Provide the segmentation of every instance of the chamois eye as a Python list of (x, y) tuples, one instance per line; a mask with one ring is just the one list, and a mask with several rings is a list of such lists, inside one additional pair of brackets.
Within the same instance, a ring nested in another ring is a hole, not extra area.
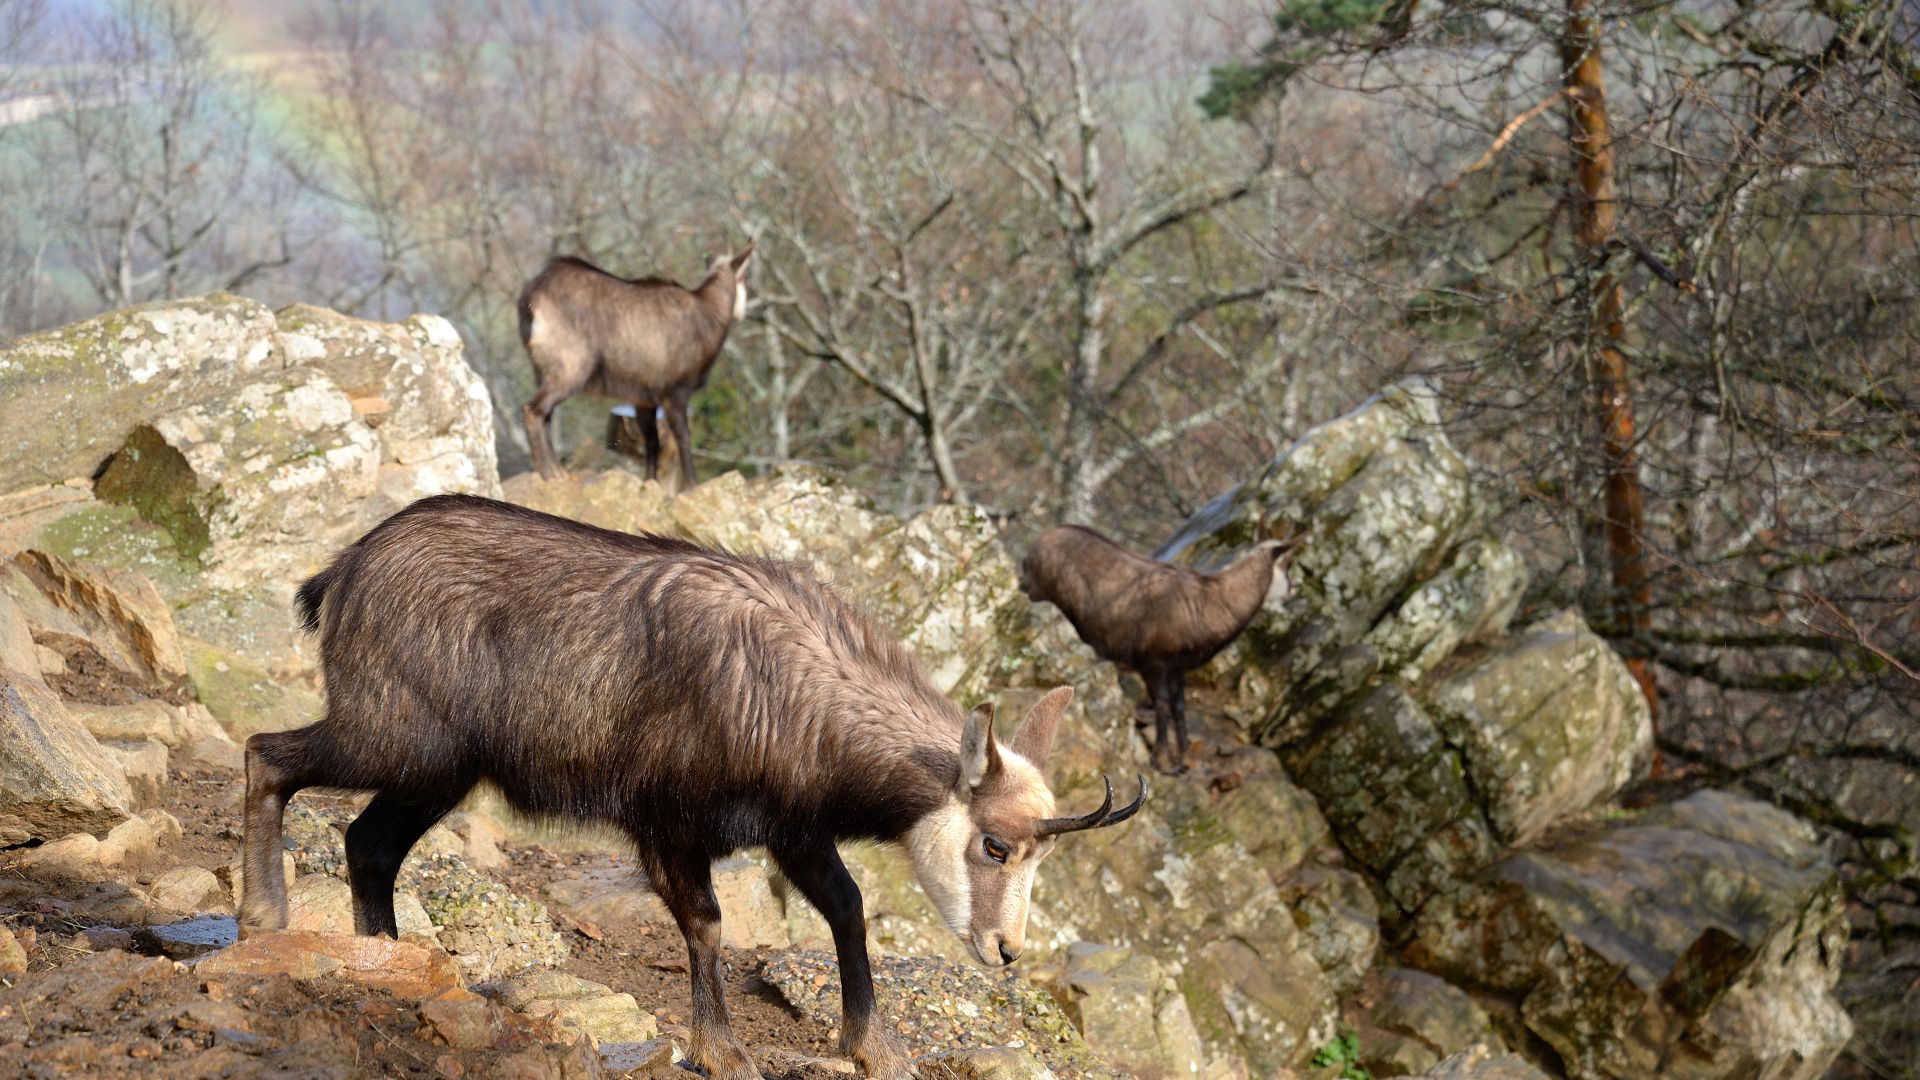
[(1005, 863), (1010, 854), (1008, 846), (995, 838), (988, 836), (983, 838), (983, 849), (987, 857), (998, 863)]

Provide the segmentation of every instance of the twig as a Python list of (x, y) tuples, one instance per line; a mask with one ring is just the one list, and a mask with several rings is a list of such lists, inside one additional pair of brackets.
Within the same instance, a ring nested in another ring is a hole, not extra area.
[(1481, 157), (1443, 185), (1443, 190), (1451, 191), (1468, 176), (1489, 166), (1496, 157), (1517, 134), (1520, 128), (1564, 98), (1573, 94), (1573, 88), (1561, 88), (1509, 121)]

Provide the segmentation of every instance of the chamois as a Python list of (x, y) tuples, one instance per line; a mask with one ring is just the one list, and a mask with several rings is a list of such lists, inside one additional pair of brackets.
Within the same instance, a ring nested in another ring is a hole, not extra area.
[(288, 906), (279, 866), (284, 806), (303, 787), (376, 791), (345, 837), (357, 931), (396, 934), (393, 889), (397, 869), (413, 844), (481, 779), (496, 784), (515, 808), (534, 815), (609, 823), (631, 836), (647, 879), (674, 916), (688, 946), (692, 992), (691, 1059), (712, 1077), (739, 1080), (760, 1076), (731, 1030), (719, 972), (720, 919), (709, 864), (741, 847), (761, 845), (831, 926), (843, 981), (842, 1049), (871, 1077), (907, 1077), (912, 1068), (876, 1017), (861, 893), (836, 852), (835, 841), (856, 838), (902, 843), (943, 920), (983, 964), (1008, 965), (1022, 952), (1033, 873), (1063, 833), (1117, 824), (1135, 813), (1146, 793), (1116, 809), (1111, 783), (1098, 810), (1061, 817), (1041, 772), (1072, 689), (1057, 687), (1035, 703), (1007, 746), (995, 740), (990, 703), (965, 712), (933, 689), (912, 656), (799, 564), (703, 548), (674, 538), (618, 533), (475, 496), (447, 495), (420, 500), (376, 526), (297, 591), (302, 623), (318, 634), (326, 693), (324, 718), (303, 728), (247, 740), (242, 924), (251, 929), (284, 927)]
[[(1288, 586), (1284, 563), (1294, 547), (1291, 540), (1263, 540), (1218, 573), (1205, 574), (1142, 557), (1084, 526), (1066, 525), (1049, 528), (1036, 539), (1021, 565), (1029, 596), (1056, 604), (1098, 656), (1134, 669), (1145, 681), (1156, 722), (1153, 756), (1156, 767), (1167, 772), (1184, 772), (1188, 740), (1184, 705), (1185, 673), (1202, 665), (1237, 637), (1266, 602), (1284, 597)], [(1176, 733), (1177, 743), (1169, 744), (1169, 727)]]
[(518, 302), (520, 336), (534, 366), (539, 389), (522, 410), (534, 466), (544, 478), (563, 476), (551, 444), (550, 417), (554, 407), (583, 390), (634, 404), (645, 447), (647, 479), (656, 479), (661, 448), (654, 408), (662, 408), (680, 454), (683, 491), (696, 485), (687, 407), (693, 394), (703, 386), (733, 323), (744, 316), (746, 305), (745, 267), (754, 251), (751, 243), (736, 255), (721, 254), (710, 262), (707, 278), (693, 290), (660, 278), (621, 279), (575, 257), (554, 257), (524, 288)]

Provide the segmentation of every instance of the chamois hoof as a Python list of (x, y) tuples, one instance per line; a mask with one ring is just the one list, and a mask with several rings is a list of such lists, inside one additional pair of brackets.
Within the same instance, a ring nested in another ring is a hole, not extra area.
[(743, 1046), (734, 1040), (702, 1042), (696, 1038), (688, 1059), (712, 1080), (761, 1080), (762, 1074), (754, 1064)]
[(897, 1043), (885, 1035), (870, 1033), (863, 1046), (842, 1046), (842, 1052), (854, 1062), (862, 1075), (875, 1080), (909, 1080), (920, 1075)]

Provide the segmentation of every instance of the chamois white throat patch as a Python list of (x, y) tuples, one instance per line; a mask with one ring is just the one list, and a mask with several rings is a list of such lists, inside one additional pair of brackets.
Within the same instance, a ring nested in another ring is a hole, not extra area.
[(964, 940), (969, 939), (972, 910), (972, 894), (967, 852), (974, 831), (966, 807), (956, 796), (950, 795), (946, 804), (923, 817), (909, 830), (906, 841), (917, 879), (952, 932)]
[(733, 319), (737, 321), (745, 317), (747, 305), (747, 291), (744, 282), (736, 282), (736, 287), (732, 313)]

